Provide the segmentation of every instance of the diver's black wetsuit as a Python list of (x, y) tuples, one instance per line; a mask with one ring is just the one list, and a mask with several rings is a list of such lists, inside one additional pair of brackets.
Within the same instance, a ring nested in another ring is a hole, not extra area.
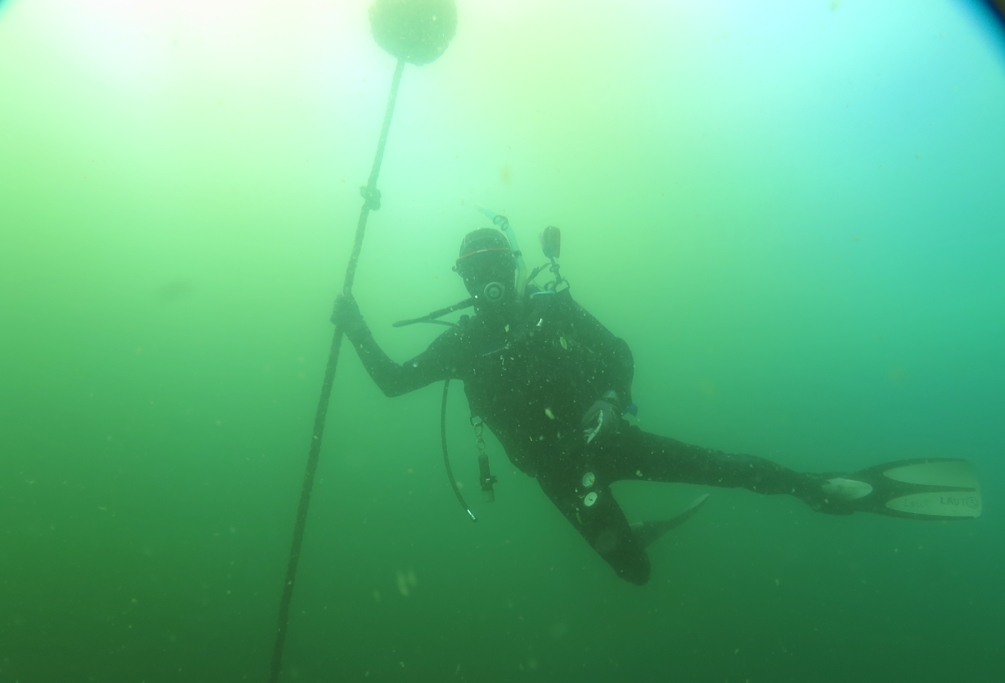
[[(602, 433), (587, 446), (581, 421), (592, 404), (610, 389), (616, 391), (626, 404), (630, 403), (633, 362), (630, 348), (576, 303), (566, 290), (560, 293), (544, 293), (529, 297), (521, 323), (508, 326), (477, 315), (440, 335), (424, 353), (403, 364), (396, 364), (381, 350), (366, 327), (349, 335), (367, 371), (386, 395), (397, 396), (443, 379), (461, 379), (473, 413), (483, 418), (515, 465), (538, 480), (543, 490), (589, 543), (626, 580), (641, 585), (649, 579), (650, 565), (644, 546), (636, 537), (608, 487), (613, 481), (628, 479), (701, 484), (725, 487), (743, 487), (764, 494), (788, 493), (807, 498), (814, 486), (809, 477), (754, 456), (725, 454), (645, 432), (623, 420), (616, 432)], [(586, 489), (582, 477), (589, 471), (596, 475), (596, 483)], [(598, 493), (595, 504), (587, 505), (583, 498), (591, 491)]]

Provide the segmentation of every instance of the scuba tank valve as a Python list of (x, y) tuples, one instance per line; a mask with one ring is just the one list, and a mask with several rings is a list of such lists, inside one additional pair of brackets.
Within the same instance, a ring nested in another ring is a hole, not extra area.
[(549, 226), (542, 232), (541, 239), (542, 250), (546, 258), (554, 262), (560, 256), (561, 242), (561, 231), (556, 226)]
[(561, 249), (561, 231), (556, 226), (548, 226), (543, 232), (540, 237), (542, 249), (545, 257), (549, 259), (551, 265), (549, 270), (554, 275), (555, 279), (551, 286), (551, 291), (556, 291), (558, 287), (562, 284), (563, 280), (560, 274), (560, 266), (558, 262)]

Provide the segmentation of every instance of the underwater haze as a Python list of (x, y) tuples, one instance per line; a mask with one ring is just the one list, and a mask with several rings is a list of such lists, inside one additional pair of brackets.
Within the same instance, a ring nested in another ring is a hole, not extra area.
[[(281, 681), (875, 683), (1001, 679), (1005, 668), (1005, 362), (1005, 34), (982, 2), (963, 0), (458, 0), (457, 34), (439, 60), (404, 71), (381, 173), (382, 207), (371, 214), (353, 291), (377, 340), (399, 362), (418, 354), (443, 328), (390, 326), (465, 298), (452, 266), (463, 234), (489, 224), (476, 205), (508, 216), (532, 265), (543, 263), (536, 237), (549, 224), (563, 230), (562, 268), (576, 300), (631, 346), (635, 359), (634, 395), (643, 429), (712, 448), (760, 455), (804, 472), (851, 471), (907, 457), (967, 457), (979, 471), (985, 505), (980, 519), (948, 523), (816, 514), (796, 498), (679, 484), (625, 483), (614, 489), (632, 521), (672, 516), (703, 492), (711, 494), (702, 512), (651, 548), (652, 578), (643, 588), (622, 581), (490, 438), (497, 501), (478, 498), (476, 451), (461, 390), (452, 392), (447, 418), (453, 468), (480, 520), (472, 525), (450, 492), (439, 444), (440, 386), (385, 399), (346, 342), (338, 369), (293, 602)], [(365, 0), (9, 0), (0, 3), (0, 683), (207, 683), (266, 680), (313, 418), (333, 330), (328, 318), (346, 266), (396, 61), (372, 40)]]

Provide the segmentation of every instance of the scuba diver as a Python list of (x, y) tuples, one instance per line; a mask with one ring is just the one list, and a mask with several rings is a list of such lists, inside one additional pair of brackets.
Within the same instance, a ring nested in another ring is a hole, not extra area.
[(437, 337), (424, 352), (402, 364), (392, 361), (378, 345), (352, 296), (338, 296), (331, 319), (351, 341), (371, 378), (388, 397), (401, 395), (440, 380), (461, 379), (472, 412), (495, 434), (513, 464), (539, 482), (540, 487), (593, 549), (625, 580), (642, 586), (651, 576), (646, 547), (693, 514), (704, 501), (704, 495), (684, 513), (668, 520), (630, 525), (609, 486), (619, 480), (673, 482), (748, 489), (759, 494), (796, 496), (816, 511), (840, 515), (863, 511), (921, 519), (957, 519), (978, 517), (981, 505), (977, 484), (966, 461), (950, 459), (900, 461), (854, 474), (804, 474), (752, 455), (728, 454), (646, 432), (623, 417), (636, 410), (632, 400), (633, 358), (629, 346), (574, 301), (552, 258), (556, 282), (537, 287), (522, 266), (522, 256), (503, 216), (501, 230), (485, 227), (464, 236), (454, 268), (472, 298), (419, 320), (429, 322), (442, 313), (472, 304), (475, 312)]

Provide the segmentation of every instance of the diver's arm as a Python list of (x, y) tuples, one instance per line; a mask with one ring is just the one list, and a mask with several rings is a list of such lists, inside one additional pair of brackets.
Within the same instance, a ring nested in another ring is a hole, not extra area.
[(340, 296), (336, 300), (331, 320), (339, 326), (355, 348), (367, 372), (384, 394), (390, 397), (401, 395), (425, 386), (435, 381), (452, 377), (455, 341), (456, 337), (454, 330), (449, 330), (436, 339), (425, 352), (405, 364), (397, 364), (380, 348), (364, 320), (354, 299), (350, 296)]
[(390, 397), (398, 396), (426, 386), (432, 382), (453, 377), (451, 358), (455, 355), (450, 351), (451, 341), (454, 337), (452, 330), (446, 332), (435, 340), (426, 351), (408, 362), (401, 364), (394, 362), (378, 345), (368, 328), (361, 332), (358, 331), (351, 335), (347, 334), (368, 373), (384, 394)]
[(634, 361), (632, 353), (627, 343), (622, 339), (611, 335), (613, 339), (611, 343), (613, 355), (617, 360), (617, 364), (612, 376), (612, 390), (616, 392), (620, 398), (620, 407), (623, 412), (633, 403), (632, 396), (632, 383), (634, 375)]
[(634, 359), (628, 343), (616, 336), (580, 305), (569, 297), (567, 301), (568, 314), (581, 339), (604, 359), (605, 369), (610, 381), (610, 389), (617, 393), (619, 406), (622, 411), (632, 404), (631, 387), (634, 375)]

